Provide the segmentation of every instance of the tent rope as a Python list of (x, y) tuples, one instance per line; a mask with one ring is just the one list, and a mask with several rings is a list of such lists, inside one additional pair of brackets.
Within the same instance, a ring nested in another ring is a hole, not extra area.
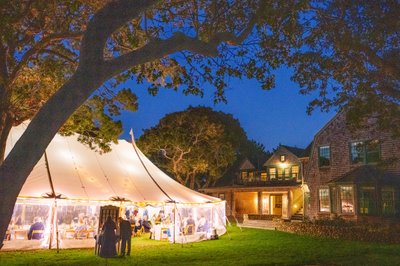
[(102, 166), (101, 165), (97, 155), (95, 151), (94, 153), (95, 157), (98, 165), (99, 165), (99, 167), (101, 170), (107, 182), (115, 196), (118, 197), (118, 195), (115, 191), (112, 185), (111, 184), (111, 183)]
[(71, 148), (69, 144), (68, 139), (65, 139), (70, 153), (73, 164), (79, 180), (81, 185), (81, 189), (82, 188), (84, 192), (87, 197), (88, 198), (89, 198), (85, 185), (84, 185), (81, 177), (79, 173), (79, 171), (77, 167), (77, 165), (74, 158)]
[(144, 163), (138, 151), (137, 150), (134, 139), (133, 134), (132, 128), (130, 132), (130, 133), (132, 140), (132, 145), (139, 160), (149, 176), (156, 185), (160, 190), (167, 198), (173, 202), (175, 202), (162, 188), (156, 181), (153, 177)]

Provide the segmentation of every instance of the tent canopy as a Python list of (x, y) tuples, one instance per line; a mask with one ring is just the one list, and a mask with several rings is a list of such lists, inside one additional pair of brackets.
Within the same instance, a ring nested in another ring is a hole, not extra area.
[[(111, 153), (99, 154), (78, 141), (77, 135), (69, 136), (63, 136), (57, 134), (46, 149), (47, 159), (55, 193), (72, 200), (91, 200), (106, 201), (117, 198), (139, 203), (146, 203), (150, 204), (171, 202), (182, 203), (199, 203), (218, 202), (220, 199), (199, 193), (179, 184), (159, 169), (139, 150), (135, 143), (130, 143), (124, 140), (119, 140), (117, 144), (111, 143)], [(52, 193), (44, 155), (40, 160), (29, 175), (19, 195), (20, 198), (41, 198), (47, 193)], [(28, 123), (24, 123), (12, 129), (7, 140), (6, 156), (27, 127)], [(29, 152), (28, 146), (25, 152)]]

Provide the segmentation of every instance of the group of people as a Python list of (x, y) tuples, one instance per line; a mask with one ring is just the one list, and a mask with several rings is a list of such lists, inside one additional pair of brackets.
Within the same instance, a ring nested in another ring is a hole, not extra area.
[[(117, 227), (116, 223), (112, 220), (111, 216), (108, 216), (102, 228), (102, 233), (100, 239), (98, 240), (101, 246), (99, 255), (102, 257), (113, 257), (117, 256), (116, 245), (118, 239), (117, 232)], [(131, 224), (128, 220), (124, 220), (121, 216), (118, 220), (119, 224), (119, 236), (121, 240), (121, 256), (126, 256), (124, 255), (130, 256), (131, 250), (131, 241), (132, 231)]]

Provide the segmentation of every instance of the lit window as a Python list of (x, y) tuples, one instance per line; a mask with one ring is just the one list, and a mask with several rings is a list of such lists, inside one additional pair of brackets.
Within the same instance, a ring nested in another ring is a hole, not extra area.
[(353, 188), (352, 186), (341, 186), (340, 188), (341, 206), (342, 213), (354, 213), (354, 209)]
[(280, 162), (285, 162), (286, 160), (286, 156), (284, 155), (280, 155)]
[(373, 187), (361, 187), (358, 193), (359, 199), (359, 213), (362, 214), (376, 214), (376, 207), (375, 192), (375, 188)]
[(321, 167), (326, 166), (330, 166), (330, 146), (322, 146), (320, 147), (319, 148), (319, 166)]
[(272, 181), (272, 179), (276, 179), (276, 168), (269, 168), (269, 177)]
[(296, 178), (296, 180), (299, 176), (299, 166), (297, 165), (295, 165), (291, 167), (291, 174), (292, 178)]
[(353, 142), (350, 147), (351, 149), (351, 162), (354, 163), (364, 162), (365, 160), (365, 156), (364, 143), (362, 142)]
[(329, 189), (327, 188), (322, 188), (324, 189), (319, 189), (319, 211), (322, 212), (329, 212), (330, 210), (330, 206)]
[(261, 181), (267, 181), (267, 173), (265, 172), (261, 172)]
[(371, 140), (373, 141), (361, 142), (354, 142), (350, 144), (350, 150), (351, 162), (354, 163), (375, 163), (379, 161), (380, 157), (380, 148), (379, 141), (377, 140)]
[(382, 199), (381, 203), (382, 205), (382, 214), (386, 216), (393, 216), (395, 213), (395, 204), (394, 189), (388, 188), (383, 188), (382, 191), (381, 195)]
[(254, 178), (254, 172), (249, 172), (248, 174), (248, 178), (251, 182)]
[(283, 178), (284, 170), (283, 168), (278, 168), (277, 175), (278, 173), (278, 179), (282, 179)]
[(288, 168), (284, 168), (283, 171), (284, 171), (284, 175), (285, 179), (289, 179), (290, 177), (290, 169)]
[(243, 180), (247, 179), (248, 175), (249, 174), (245, 171), (243, 171), (242, 173), (241, 171), (241, 176), (242, 180)]

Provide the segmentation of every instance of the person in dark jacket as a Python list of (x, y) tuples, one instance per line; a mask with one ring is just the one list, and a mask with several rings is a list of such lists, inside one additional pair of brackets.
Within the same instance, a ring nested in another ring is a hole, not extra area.
[(42, 222), (40, 217), (35, 217), (34, 220), (34, 222), (30, 227), (28, 234), (28, 239), (31, 240), (31, 239), (36, 240), (42, 239), (44, 236), (44, 225)]
[(127, 246), (127, 251), (126, 255), (129, 256), (130, 256), (131, 248), (131, 239), (132, 233), (131, 224), (129, 221), (125, 220), (121, 217), (119, 217), (120, 236), (121, 238), (121, 255), (124, 256), (125, 256), (125, 251)]
[(115, 222), (111, 219), (111, 216), (108, 216), (102, 228), (101, 246), (100, 251), (100, 256), (106, 258), (113, 257), (117, 255), (116, 248), (116, 226)]

